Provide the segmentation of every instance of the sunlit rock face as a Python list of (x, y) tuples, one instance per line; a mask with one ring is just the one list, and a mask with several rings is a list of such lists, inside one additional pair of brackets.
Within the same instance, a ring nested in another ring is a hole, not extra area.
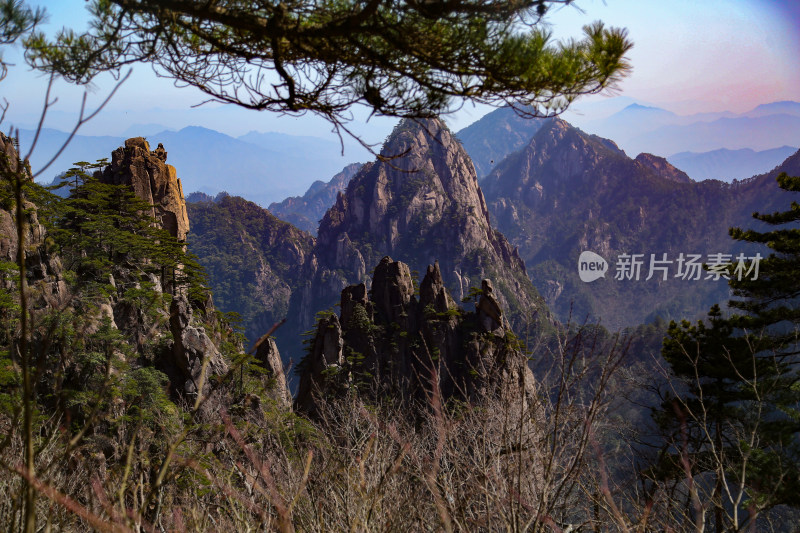
[(181, 183), (175, 168), (167, 163), (167, 152), (161, 144), (152, 152), (148, 143), (142, 136), (125, 140), (125, 146), (118, 148), (112, 153), (111, 164), (105, 168), (100, 177), (105, 183), (130, 185), (138, 197), (153, 206), (152, 214), (170, 234), (183, 242), (189, 230), (189, 221)]

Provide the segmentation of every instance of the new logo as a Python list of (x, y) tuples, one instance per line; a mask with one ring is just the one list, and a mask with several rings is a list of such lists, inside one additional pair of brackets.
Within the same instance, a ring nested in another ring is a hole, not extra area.
[(605, 274), (608, 270), (608, 263), (602, 256), (590, 251), (585, 251), (580, 254), (578, 262), (578, 271), (580, 279), (584, 282), (592, 282), (602, 277), (605, 277)]

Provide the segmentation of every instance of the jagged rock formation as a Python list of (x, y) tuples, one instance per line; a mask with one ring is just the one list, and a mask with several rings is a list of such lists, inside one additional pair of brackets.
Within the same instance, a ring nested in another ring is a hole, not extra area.
[[(109, 281), (115, 286), (139, 288), (142, 282), (149, 282), (156, 293), (173, 292), (169, 311), (165, 310), (173, 340), (169, 357), (160, 360), (157, 365), (169, 376), (175, 391), (191, 396), (197, 394), (203, 361), (207, 360), (205, 393), (208, 387), (209, 378), (227, 372), (227, 367), (217, 346), (220, 340), (209, 337), (203, 324), (214, 320), (215, 309), (211, 299), (204, 303), (202, 316), (196, 316), (188, 300), (185, 287), (173, 287), (169, 280), (152, 275), (146, 280), (138, 279), (123, 267), (116, 267)], [(161, 143), (155, 151), (151, 151), (146, 140), (138, 137), (126, 140), (125, 145), (113, 151), (110, 165), (97, 175), (104, 183), (130, 186), (138, 197), (153, 206), (152, 214), (162, 227), (179, 240), (184, 242), (189, 231), (189, 221), (181, 184), (174, 167), (166, 164), (167, 152)], [(137, 308), (118, 296), (111, 295), (108, 304), (114, 325), (134, 341), (140, 352), (151, 335), (153, 325)]]
[(297, 196), (287, 198), (279, 203), (271, 203), (268, 208), (270, 212), (280, 219), (290, 223), (298, 228), (316, 236), (319, 223), (328, 209), (333, 205), (339, 192), (344, 191), (348, 183), (363, 165), (359, 163), (353, 163), (345, 167), (326, 183), (318, 180), (313, 183), (302, 197)]
[[(182, 392), (190, 397), (198, 393), (203, 369), (203, 360), (208, 360), (203, 391), (206, 396), (210, 390), (209, 377), (223, 375), (228, 371), (227, 365), (214, 342), (209, 338), (202, 325), (193, 320), (193, 311), (184, 293), (178, 293), (173, 297), (170, 307), (169, 327), (173, 337), (172, 354), (173, 359), (172, 364), (161, 365), (174, 381), (182, 380)], [(177, 375), (173, 370), (173, 366), (178, 370)]]
[[(536, 134), (526, 148), (506, 158), (482, 183), (495, 223), (518, 249), (538, 290), (547, 297), (547, 303), (561, 320), (600, 320), (611, 329), (635, 325), (659, 316), (665, 319), (703, 316), (711, 304), (729, 300), (728, 287), (724, 281), (676, 279), (677, 266), (674, 262), (666, 281), (658, 271), (648, 282), (650, 254), (676, 261), (680, 254), (701, 254), (705, 263), (709, 254), (722, 253), (735, 254), (749, 249), (729, 239), (728, 228), (732, 226), (756, 227), (750, 216), (753, 211), (767, 212), (787, 202), (774, 180), (776, 172), (735, 185), (715, 181), (695, 182), (660, 158), (643, 153), (633, 161), (611, 141), (582, 132), (560, 119), (551, 119)], [(578, 277), (578, 257), (585, 249), (601, 255), (610, 264), (606, 277), (584, 284)], [(617, 257), (621, 254), (645, 254), (639, 280), (615, 280)]]
[(365, 165), (350, 182), (345, 193), (341, 193), (321, 222), (316, 244), (304, 267), (304, 285), (292, 295), (292, 317), (299, 317), (301, 331), (311, 326), (316, 312), (331, 306), (337, 301), (342, 290), (350, 284), (371, 283), (367, 265), (376, 264), (384, 255), (392, 255), (419, 270), (438, 258), (444, 283), (459, 301), (468, 295), (471, 287), (477, 288), (483, 278), (495, 279), (495, 297), (506, 310), (510, 323), (520, 329), (533, 322), (532, 318), (543, 309), (542, 302), (526, 275), (524, 262), (502, 234), (492, 228), (487, 208), (471, 161), (460, 144), (440, 120), (411, 121), (406, 119), (398, 125), (383, 147), (381, 160)]
[[(49, 300), (67, 301), (69, 293), (68, 288), (62, 277), (62, 264), (60, 258), (51, 252), (46, 245), (46, 230), (40, 222), (34, 205), (26, 201), (24, 214), (25, 218), (23, 240), (25, 247), (25, 264), (28, 285), (44, 284), (43, 290), (36, 292), (38, 302), (33, 302), (34, 306), (43, 306)], [(9, 200), (13, 195), (11, 190), (12, 184), (5, 180), (18, 173), (22, 179), (33, 180), (28, 168), (22, 168), (18, 153), (12, 139), (0, 133), (0, 171), (3, 177), (0, 187)], [(12, 209), (13, 202), (0, 204), (0, 260), (12, 263), (17, 262), (18, 242), (18, 231), (15, 214)], [(10, 290), (12, 282), (3, 276), (1, 288)]]
[(181, 183), (173, 166), (166, 164), (167, 152), (160, 143), (156, 151), (151, 151), (148, 143), (142, 136), (125, 140), (125, 146), (118, 148), (112, 153), (111, 164), (105, 168), (100, 177), (106, 183), (127, 185), (132, 187), (138, 197), (154, 206), (152, 216), (161, 222), (162, 227), (179, 240), (184, 241), (189, 230), (189, 223)]
[(270, 336), (263, 340), (258, 346), (255, 355), (261, 365), (267, 372), (267, 377), (270, 381), (269, 389), (271, 398), (280, 407), (286, 409), (290, 409), (292, 405), (292, 397), (289, 389), (281, 356), (274, 338)]
[[(226, 312), (235, 311), (242, 316), (245, 335), (251, 344), (266, 333), (273, 324), (287, 317), (290, 295), (302, 279), (302, 267), (314, 244), (314, 239), (308, 234), (277, 218), (260, 206), (236, 196), (220, 195), (214, 200), (186, 204), (193, 229), (188, 237), (189, 250), (196, 255), (208, 274), (209, 284), (213, 291), (216, 306)], [(299, 349), (295, 348), (295, 353), (284, 343), (288, 338), (285, 327), (275, 333), (282, 353), (287, 356), (292, 355), (299, 360)]]
[(490, 280), (482, 280), (483, 292), (474, 312), (467, 312), (456, 305), (444, 284), (439, 264), (429, 265), (417, 297), (408, 265), (385, 256), (375, 269), (370, 292), (363, 283), (345, 288), (341, 293), (340, 316), (328, 314), (320, 318), (307, 356), (302, 363), (302, 374), (296, 404), (301, 411), (313, 414), (321, 397), (340, 394), (346, 387), (356, 387), (377, 399), (389, 397), (396, 401), (426, 405), (435, 383), (444, 400), (452, 398), (475, 401), (491, 396), (511, 398), (530, 398), (533, 393), (533, 376), (518, 342), (502, 316), (502, 309), (493, 295)]

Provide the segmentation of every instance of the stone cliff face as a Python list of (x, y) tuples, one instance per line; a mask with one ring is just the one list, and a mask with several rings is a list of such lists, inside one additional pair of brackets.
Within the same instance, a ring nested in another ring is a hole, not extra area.
[(125, 140), (125, 146), (116, 149), (112, 154), (111, 163), (102, 173), (100, 177), (106, 183), (119, 185), (123, 184), (132, 187), (137, 196), (153, 206), (152, 216), (160, 221), (161, 225), (180, 241), (184, 241), (189, 230), (189, 222), (181, 183), (173, 166), (166, 164), (167, 152), (161, 144), (152, 152), (148, 143), (142, 136)]
[[(26, 206), (23, 240), (25, 244), (25, 263), (28, 285), (44, 283), (44, 291), (38, 291), (36, 301), (32, 302), (34, 306), (42, 306), (53, 300), (66, 301), (69, 295), (68, 288), (62, 277), (63, 268), (60, 258), (49, 250), (46, 244), (46, 231), (40, 221), (33, 204), (26, 202)], [(17, 262), (18, 229), (12, 201), (8, 205), (0, 205), (0, 261), (13, 263)], [(22, 179), (33, 180), (28, 169), (21, 166), (18, 153), (11, 139), (0, 132), (0, 169), (4, 177), (18, 173)], [(2, 288), (11, 289), (11, 281), (3, 279)], [(3, 179), (0, 187), (6, 188), (12, 185)], [(12, 195), (9, 188), (8, 193)]]
[(321, 222), (316, 245), (304, 268), (305, 284), (292, 296), (293, 316), (299, 316), (304, 329), (310, 327), (315, 312), (333, 305), (344, 287), (354, 283), (370, 283), (368, 265), (375, 264), (385, 255), (397, 257), (418, 270), (438, 259), (443, 282), (458, 300), (468, 295), (470, 287), (479, 288), (481, 278), (495, 279), (495, 296), (507, 310), (510, 321), (519, 328), (542, 309), (541, 300), (527, 277), (522, 259), (501, 233), (492, 228), (486, 204), (471, 161), (459, 143), (440, 120), (406, 121), (399, 124), (385, 144), (378, 161), (365, 165), (350, 182), (345, 193), (340, 194)]
[[(175, 390), (191, 396), (197, 394), (204, 359), (209, 359), (206, 378), (226, 373), (227, 367), (217, 346), (220, 340), (210, 338), (202, 323), (214, 320), (214, 305), (210, 298), (204, 303), (202, 313), (197, 313), (189, 303), (185, 287), (173, 287), (170, 281), (153, 276), (146, 280), (137, 279), (124, 268), (116, 268), (111, 280), (114, 285), (122, 287), (137, 286), (143, 281), (151, 282), (156, 293), (173, 292), (169, 310), (164, 310), (173, 339), (169, 357), (160, 360), (158, 366), (169, 376)], [(153, 206), (152, 215), (161, 226), (180, 241), (185, 241), (189, 230), (189, 221), (181, 184), (174, 167), (166, 164), (167, 152), (161, 144), (152, 152), (145, 138), (137, 137), (126, 140), (125, 145), (113, 151), (110, 165), (96, 175), (105, 183), (130, 186), (139, 198)], [(122, 299), (112, 295), (109, 301), (110, 313), (116, 326), (134, 340), (140, 349), (151, 334), (153, 325), (142, 316), (141, 312), (128, 304)], [(209, 387), (207, 378), (205, 390)]]
[(429, 265), (417, 295), (408, 265), (385, 256), (375, 269), (370, 291), (364, 283), (345, 288), (341, 294), (340, 315), (328, 314), (319, 319), (308, 354), (302, 365), (302, 373), (296, 404), (301, 411), (314, 415), (322, 397), (339, 395), (348, 387), (355, 387), (377, 399), (391, 397), (398, 401), (421, 405), (427, 404), (435, 382), (445, 401), (451, 398), (473, 401), (488, 397), (531, 398), (533, 393), (533, 377), (515, 336), (505, 324), (502, 308), (494, 296), (490, 280), (482, 280), (482, 293), (474, 312), (468, 312), (456, 305), (444, 284), (439, 264)]

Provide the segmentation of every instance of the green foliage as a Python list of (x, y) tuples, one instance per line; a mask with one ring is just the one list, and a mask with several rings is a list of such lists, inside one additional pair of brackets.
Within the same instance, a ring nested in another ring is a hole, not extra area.
[(216, 202), (188, 203), (187, 208), (193, 230), (188, 236), (188, 247), (196, 263), (188, 263), (184, 270), (188, 272), (196, 265), (202, 266), (208, 277), (208, 284), (213, 290), (215, 307), (227, 312), (232, 311), (245, 318), (242, 324), (244, 333), (250, 343), (255, 342), (265, 331), (259, 329), (262, 325), (276, 323), (287, 315), (290, 292), (305, 280), (300, 280), (299, 257), (287, 244), (291, 242), (303, 255), (311, 249), (312, 237), (277, 219), (260, 206), (241, 198), (228, 196)]
[(21, 378), (20, 373), (9, 356), (8, 351), (2, 351), (0, 354), (0, 416), (11, 417), (20, 407), (19, 403), (21, 399), (18, 394), (21, 383)]
[(122, 397), (129, 407), (126, 416), (130, 419), (143, 423), (152, 427), (159, 421), (159, 416), (177, 416), (177, 408), (170, 400), (167, 392), (169, 381), (166, 375), (151, 367), (143, 367), (125, 372), (121, 386)]
[[(788, 211), (766, 214), (754, 213), (752, 217), (772, 226), (783, 226), (779, 228), (764, 232), (731, 227), (730, 236), (736, 240), (766, 245), (771, 253), (760, 262), (757, 280), (751, 276), (732, 276), (730, 283), (734, 295), (741, 298), (730, 302), (730, 306), (743, 312), (743, 316), (738, 319), (737, 326), (753, 330), (786, 321), (794, 326), (800, 325), (800, 307), (795, 300), (800, 292), (800, 229), (797, 225), (800, 220), (800, 204), (793, 200)], [(782, 172), (777, 179), (780, 188), (789, 191), (800, 191), (800, 177), (791, 177)], [(791, 345), (794, 341), (794, 333), (790, 326), (782, 335), (771, 331), (776, 348), (781, 349), (785, 345)]]
[[(712, 495), (716, 522), (725, 521), (725, 492), (731, 484), (746, 488), (747, 501), (739, 504), (752, 513), (782, 504), (797, 505), (796, 495), (800, 484), (800, 443), (796, 440), (800, 429), (800, 391), (796, 385), (798, 378), (797, 328), (800, 322), (797, 296), (799, 289), (797, 274), (800, 261), (800, 231), (794, 228), (757, 232), (732, 228), (731, 235), (735, 239), (766, 244), (774, 253), (761, 262), (758, 279), (732, 277), (730, 283), (738, 299), (730, 302), (731, 307), (745, 312), (725, 318), (718, 305), (713, 306), (706, 321), (695, 324), (671, 322), (663, 345), (662, 354), (683, 386), (667, 394), (662, 410), (656, 412), (656, 420), (679, 442), (679, 434), (683, 433), (684, 447), (698, 473), (714, 473), (715, 485)], [(798, 203), (793, 202), (790, 211), (766, 215), (754, 214), (755, 219), (775, 225), (796, 223), (800, 219)], [(800, 178), (790, 178), (783, 174), (777, 179), (785, 190), (800, 190)], [(667, 453), (664, 460), (674, 462), (673, 472), (680, 476), (679, 457)]]
[(425, 117), (449, 111), (461, 98), (498, 106), (513, 102), (559, 112), (581, 94), (595, 93), (615, 84), (630, 68), (625, 57), (632, 45), (624, 30), (605, 28), (600, 21), (583, 28), (583, 39), (552, 43), (550, 31), (537, 25), (552, 2), (500, 2), (488, 9), (482, 2), (460, 1), (432, 5), (398, 1), (367, 3), (354, 0), (309, 3), (298, 0), (284, 2), (227, 0), (211, 4), (173, 3), (167, 13), (159, 0), (145, 0), (133, 4), (119, 0), (94, 2), (91, 31), (81, 34), (64, 29), (52, 43), (41, 32), (26, 40), (28, 62), (47, 72), (57, 72), (70, 80), (85, 83), (102, 71), (117, 71), (124, 65), (139, 61), (152, 62), (162, 74), (201, 89), (219, 101), (235, 103), (248, 108), (300, 114), (312, 111), (339, 125), (349, 120), (352, 105), (363, 105), (380, 115)]
[(470, 287), (467, 295), (462, 298), (462, 303), (468, 303), (472, 300), (476, 305), (480, 297), (483, 293), (482, 289), (475, 287)]
[(86, 173), (97, 165), (75, 167), (65, 174), (64, 183), (72, 185), (69, 197), (62, 200), (54, 197), (44, 211), (51, 235), (65, 258), (69, 269), (74, 270), (85, 280), (100, 280), (110, 275), (113, 267), (127, 267), (145, 273), (163, 274), (178, 268), (183, 258), (182, 244), (156, 225), (152, 214), (152, 206), (139, 199), (129, 187), (103, 183)]
[[(153, 206), (138, 198), (129, 186), (103, 183), (88, 173), (108, 163), (103, 159), (93, 164), (79, 162), (65, 174), (62, 181), (51, 188), (68, 187), (70, 192), (67, 198), (62, 199), (38, 187), (33, 188), (33, 198), (39, 206), (39, 212), (54, 245), (60, 253), (66, 269), (76, 273), (76, 281), (83, 294), (106, 297), (115, 292), (115, 288), (108, 282), (115, 276), (145, 280), (150, 276), (159, 277), (164, 287), (187, 286), (189, 298), (194, 307), (202, 308), (209, 295), (203, 270), (194, 257), (186, 253), (185, 246), (161, 227), (153, 217)], [(152, 283), (144, 281), (134, 286), (116, 288), (123, 300), (128, 300), (152, 319), (168, 295), (161, 296), (154, 293)]]

